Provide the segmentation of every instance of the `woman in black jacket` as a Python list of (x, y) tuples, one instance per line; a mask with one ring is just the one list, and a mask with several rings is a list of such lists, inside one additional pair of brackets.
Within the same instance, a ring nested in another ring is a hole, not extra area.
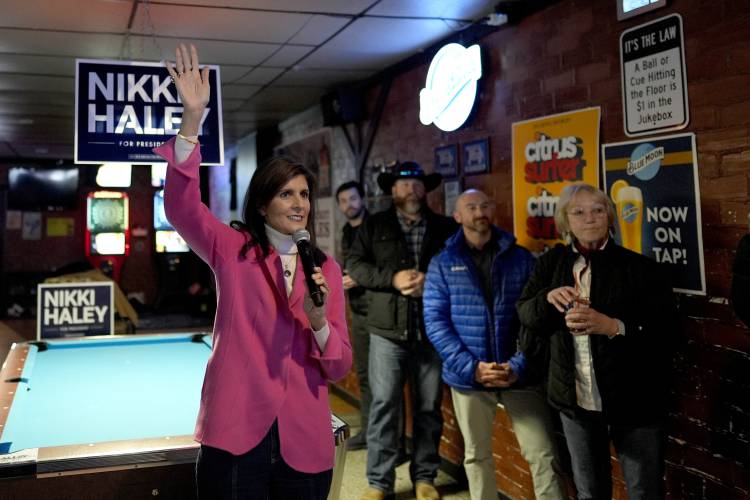
[(537, 351), (530, 358), (539, 360), (538, 351), (548, 349), (548, 399), (560, 413), (571, 459), (579, 499), (611, 499), (612, 490), (609, 445), (613, 442), (620, 459), (630, 500), (663, 498), (664, 425), (670, 364), (670, 333), (675, 327), (673, 298), (669, 281), (654, 261), (617, 245), (612, 238), (615, 216), (614, 207), (605, 193), (587, 184), (575, 184), (564, 189), (558, 202), (555, 219), (558, 230), (570, 244), (555, 247), (541, 257), (518, 303), (518, 312), (530, 346), (536, 346)]
[(739, 318), (748, 326), (750, 326), (750, 234), (746, 234), (741, 238), (737, 248), (735, 260), (733, 267), (733, 274), (731, 290), (731, 301), (733, 309)]

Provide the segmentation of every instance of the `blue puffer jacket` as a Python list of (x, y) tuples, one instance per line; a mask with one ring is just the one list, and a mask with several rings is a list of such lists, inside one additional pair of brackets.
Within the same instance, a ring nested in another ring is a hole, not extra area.
[(469, 254), (462, 228), (449, 239), (444, 250), (432, 259), (427, 273), (423, 299), (426, 333), (443, 360), (442, 374), (444, 382), (453, 387), (470, 390), (490, 390), (476, 382), (474, 376), (478, 361), (503, 363), (507, 361), (523, 384), (525, 363), (524, 355), (517, 350), (517, 342), (520, 325), (515, 305), (534, 266), (534, 259), (530, 252), (515, 243), (515, 237), (497, 228), (492, 228), (496, 235), (498, 248), (492, 264), (493, 302), (492, 311), (487, 308), (482, 291), (477, 268)]

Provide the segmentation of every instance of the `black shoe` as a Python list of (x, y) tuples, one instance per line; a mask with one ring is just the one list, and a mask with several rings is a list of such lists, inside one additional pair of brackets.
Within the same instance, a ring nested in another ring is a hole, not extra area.
[(366, 432), (363, 431), (348, 440), (347, 441), (347, 451), (354, 451), (364, 449), (367, 447)]

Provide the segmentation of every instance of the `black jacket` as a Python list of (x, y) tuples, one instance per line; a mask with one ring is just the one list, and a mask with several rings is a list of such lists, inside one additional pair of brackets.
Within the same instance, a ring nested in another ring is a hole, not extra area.
[[(407, 340), (409, 336), (408, 325), (412, 324), (409, 316), (416, 309), (421, 316), (422, 300), (403, 296), (392, 285), (393, 274), (401, 270), (414, 268), (415, 264), (396, 215), (396, 210), (393, 206), (389, 209), (370, 216), (360, 227), (346, 261), (346, 268), (353, 279), (367, 290), (369, 305), (366, 324), (370, 333), (396, 340)], [(456, 232), (457, 224), (450, 218), (436, 214), (425, 207), (426, 232), (423, 240), (419, 262), (419, 271), (426, 273), (431, 258), (441, 250), (446, 240)], [(417, 308), (411, 307), (414, 300), (419, 304)]]
[(746, 235), (741, 238), (738, 246), (733, 267), (733, 274), (731, 292), (732, 307), (739, 318), (748, 326), (750, 326), (750, 235)]
[[(604, 418), (610, 423), (630, 425), (643, 425), (660, 421), (665, 417), (671, 367), (671, 347), (674, 342), (673, 333), (677, 326), (674, 299), (666, 273), (652, 260), (616, 245), (611, 239), (604, 249), (592, 255), (591, 307), (604, 314), (623, 321), (626, 335), (609, 338), (604, 335), (591, 335), (591, 350)], [(519, 317), (523, 326), (521, 347), (527, 355), (529, 364), (548, 362), (547, 394), (551, 405), (573, 417), (577, 407), (573, 337), (565, 325), (563, 314), (546, 301), (548, 291), (561, 286), (574, 286), (572, 268), (579, 255), (568, 246), (559, 245), (540, 257), (518, 303)], [(537, 366), (537, 371), (544, 371), (544, 367)]]
[[(368, 308), (368, 304), (365, 287), (358, 286), (347, 290), (347, 294), (352, 312), (361, 315), (366, 315)], [(357, 233), (361, 226), (353, 227), (347, 222), (342, 229), (342, 241), (341, 245), (343, 261), (345, 263)], [(369, 213), (365, 210), (363, 214), (363, 222), (369, 217)], [(344, 265), (344, 272), (348, 274), (348, 270)]]

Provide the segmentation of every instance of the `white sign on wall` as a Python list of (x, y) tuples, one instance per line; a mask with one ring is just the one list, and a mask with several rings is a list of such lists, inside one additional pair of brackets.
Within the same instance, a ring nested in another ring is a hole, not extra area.
[(316, 219), (315, 223), (316, 243), (318, 248), (329, 255), (335, 255), (335, 235), (334, 230), (335, 226), (334, 219), (334, 213), (335, 205), (333, 196), (332, 197), (318, 198), (316, 202)]
[(629, 136), (637, 136), (685, 128), (689, 121), (688, 99), (685, 66), (682, 20), (680, 14), (673, 14), (633, 28), (622, 33), (620, 40), (620, 49), (625, 133)]
[(420, 120), (422, 124), (429, 125), (433, 123), (440, 129), (444, 131), (452, 131), (458, 129), (468, 118), (473, 108), (477, 91), (477, 82), (482, 75), (480, 48), (476, 45), (466, 48), (456, 42), (446, 45), (439, 50), (431, 62), (428, 72), (425, 88), (420, 91)]

